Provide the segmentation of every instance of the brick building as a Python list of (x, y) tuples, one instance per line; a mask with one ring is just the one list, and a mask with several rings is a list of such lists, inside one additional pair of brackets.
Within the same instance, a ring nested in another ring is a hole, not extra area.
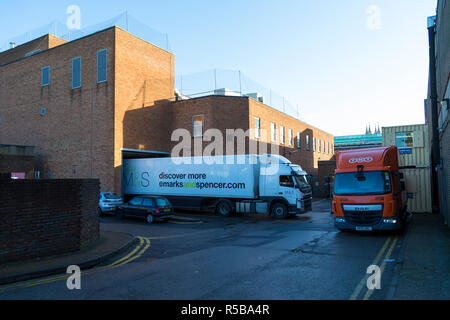
[[(438, 165), (437, 177), (435, 177), (438, 186), (435, 191), (439, 197), (439, 207), (446, 223), (450, 226), (450, 153), (450, 109), (449, 105), (450, 97), (450, 7), (448, 1), (439, 0), (437, 6), (437, 16), (429, 18), (429, 23), (428, 27), (431, 31), (433, 35), (435, 46), (434, 54), (435, 63), (433, 67), (430, 63), (430, 73), (428, 91), (428, 96), (425, 102), (425, 112), (426, 122), (430, 127), (429, 141), (431, 146), (433, 140), (437, 141), (439, 147), (440, 159), (437, 159)], [(433, 130), (432, 121), (432, 107), (437, 109), (437, 128)], [(433, 94), (433, 90), (436, 95), (436, 105), (432, 106)], [(433, 89), (433, 82), (436, 83)], [(435, 74), (431, 73), (435, 70)]]
[[(168, 156), (176, 142), (170, 141), (173, 130), (184, 127), (194, 135), (194, 127), (205, 132), (208, 128), (245, 130), (257, 128), (268, 131), (266, 142), (280, 144), (280, 154), (299, 164), (312, 175), (317, 175), (318, 160), (330, 160), (333, 154), (333, 136), (248, 97), (212, 96), (176, 101), (174, 83), (174, 55), (115, 26), (69, 42), (51, 35), (47, 35), (11, 49), (0, 54), (0, 143), (35, 146), (36, 169), (42, 178), (100, 178), (102, 191), (110, 190), (121, 192), (122, 158)], [(249, 139), (262, 139), (252, 135)]]

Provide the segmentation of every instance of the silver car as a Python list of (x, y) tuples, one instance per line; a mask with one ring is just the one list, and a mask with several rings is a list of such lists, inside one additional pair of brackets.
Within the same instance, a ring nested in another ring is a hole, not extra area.
[(98, 210), (100, 215), (101, 215), (106, 212), (113, 212), (115, 211), (117, 206), (122, 205), (123, 205), (123, 199), (118, 194), (111, 192), (100, 192), (99, 206)]

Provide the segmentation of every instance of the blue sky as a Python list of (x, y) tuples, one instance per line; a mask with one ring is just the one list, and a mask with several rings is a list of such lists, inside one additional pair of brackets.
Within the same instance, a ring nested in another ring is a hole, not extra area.
[[(106, 20), (126, 11), (132, 16), (151, 27), (169, 35), (170, 45), (176, 60), (176, 74), (190, 74), (215, 68), (240, 70), (254, 80), (284, 96), (294, 104), (300, 104), (300, 119), (336, 135), (357, 134), (364, 132), (366, 123), (378, 123), (383, 126), (424, 123), (423, 107), (427, 89), (428, 65), (428, 44), (426, 24), (427, 16), (435, 14), (437, 0), (269, 0), (209, 0), (83, 1), (58, 1), (42, 0), (38, 1), (0, 0), (0, 45), (11, 38), (47, 24), (55, 19), (65, 23), (69, 16), (66, 12), (68, 5), (80, 6), (82, 28)], [(374, 6), (377, 11), (367, 11)]]

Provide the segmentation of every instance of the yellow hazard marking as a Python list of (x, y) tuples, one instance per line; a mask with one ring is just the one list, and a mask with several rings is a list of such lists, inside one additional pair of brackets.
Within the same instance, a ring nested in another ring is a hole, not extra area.
[[(141, 257), (144, 252), (148, 250), (151, 245), (149, 238), (142, 237), (138, 237), (139, 243), (130, 253), (123, 257), (106, 266), (94, 268), (95, 269), (86, 270), (81, 272), (82, 275), (87, 275), (95, 272), (102, 271), (117, 267), (122, 266)], [(62, 274), (64, 275), (59, 275), (48, 278), (36, 280), (33, 280), (25, 282), (21, 282), (0, 288), (0, 292), (12, 289), (18, 288), (31, 287), (45, 284), (67, 279), (72, 275), (69, 274)]]
[[(389, 259), (396, 244), (398, 240), (397, 236), (392, 243), (388, 251), (380, 268), (380, 278), (381, 278), (386, 265), (387, 259)], [(363, 298), (363, 300), (368, 300), (373, 293), (374, 291), (374, 289), (368, 289), (366, 293)]]
[[(350, 300), (356, 300), (359, 294), (366, 284), (367, 280), (369, 276), (367, 273), (363, 279), (362, 279), (354, 290), (352, 294), (349, 299)], [(373, 259), (372, 265), (378, 265), (379, 262), (382, 256), (389, 244), (392, 238), (393, 237), (388, 237), (385, 242), (383, 246), (378, 253), (378, 254), (374, 260)]]

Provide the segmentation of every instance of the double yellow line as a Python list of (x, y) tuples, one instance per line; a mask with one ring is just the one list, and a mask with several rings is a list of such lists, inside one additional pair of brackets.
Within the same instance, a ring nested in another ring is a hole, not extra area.
[[(149, 238), (142, 237), (138, 236), (139, 243), (130, 253), (108, 265), (101, 267), (88, 270), (80, 272), (82, 275), (86, 275), (91, 274), (95, 272), (107, 270), (113, 268), (122, 266), (137, 259), (141, 257), (143, 253), (147, 251), (151, 244)], [(39, 280), (18, 283), (0, 288), (0, 292), (2, 292), (11, 289), (23, 287), (31, 287), (44, 284), (55, 282), (69, 278), (72, 275), (68, 274), (65, 274), (56, 276)]]
[[(383, 256), (383, 261), (380, 268), (380, 278), (382, 277), (387, 261), (390, 257), (398, 241), (398, 235), (393, 238), (390, 236), (386, 240), (383, 246), (380, 250), (375, 258), (372, 263), (372, 265), (379, 265), (380, 260)], [(350, 297), (349, 300), (356, 300), (363, 289), (366, 285), (368, 279), (370, 275), (366, 274), (364, 278), (360, 281)], [(368, 289), (363, 297), (363, 300), (369, 300), (375, 289)]]

